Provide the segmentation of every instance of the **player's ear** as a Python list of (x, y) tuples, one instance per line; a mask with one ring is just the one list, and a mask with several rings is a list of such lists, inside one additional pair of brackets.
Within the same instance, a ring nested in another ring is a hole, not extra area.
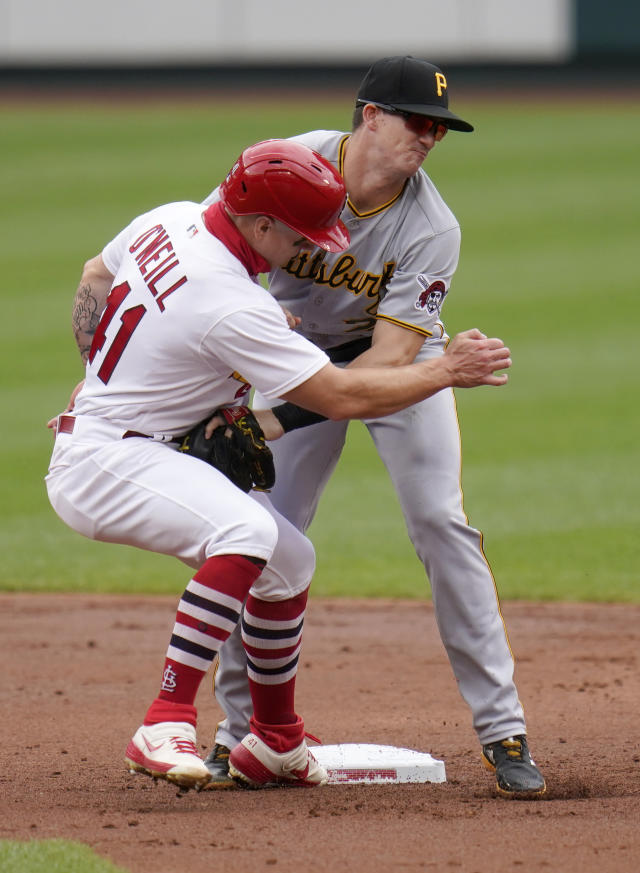
[(375, 129), (377, 126), (378, 115), (380, 111), (379, 108), (372, 104), (365, 104), (362, 111), (362, 116), (363, 122), (368, 128)]
[(235, 216), (234, 220), (238, 228), (249, 244), (259, 244), (267, 235), (274, 222), (269, 216), (258, 214)]
[(254, 222), (254, 232), (257, 239), (262, 239), (275, 228), (275, 224), (274, 219), (266, 215), (256, 215)]

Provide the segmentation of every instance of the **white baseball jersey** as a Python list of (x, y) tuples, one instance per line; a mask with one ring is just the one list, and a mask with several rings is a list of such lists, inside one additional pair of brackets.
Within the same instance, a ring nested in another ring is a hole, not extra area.
[(84, 387), (76, 400), (74, 414), (99, 417), (120, 426), (165, 439), (184, 433), (218, 407), (240, 402), (252, 384), (272, 400), (300, 385), (327, 364), (327, 355), (288, 328), (283, 312), (268, 291), (255, 282), (241, 262), (205, 227), (200, 204), (181, 202), (161, 206), (135, 219), (106, 246), (102, 254), (106, 266), (116, 277), (92, 345)]
[[(315, 565), (311, 543), (275, 511), (264, 495), (246, 495), (214, 467), (179, 451), (170, 437), (182, 435), (219, 406), (239, 403), (252, 382), (273, 399), (301, 384), (328, 363), (327, 355), (288, 327), (283, 311), (268, 292), (253, 280), (244, 264), (204, 225), (202, 205), (188, 202), (165, 205), (137, 218), (103, 249), (103, 260), (116, 277), (90, 351), (85, 386), (77, 398), (72, 414), (61, 418), (46, 483), (50, 501), (65, 523), (87, 537), (173, 555), (197, 569), (212, 555), (237, 554), (257, 557), (269, 562), (252, 589), (257, 597), (282, 600), (308, 588)], [(130, 430), (156, 439), (123, 438)]]
[[(298, 330), (324, 350), (371, 334), (378, 319), (383, 319), (420, 333), (426, 338), (442, 338), (445, 334), (440, 312), (458, 262), (460, 245), (460, 226), (424, 170), (420, 169), (391, 201), (369, 212), (360, 213), (348, 199), (341, 216), (352, 238), (347, 252), (332, 254), (319, 249), (301, 252), (283, 268), (270, 273), (269, 288), (275, 298), (303, 321)], [(318, 130), (293, 137), (322, 155), (342, 174), (348, 133)], [(205, 202), (217, 200), (217, 188)]]

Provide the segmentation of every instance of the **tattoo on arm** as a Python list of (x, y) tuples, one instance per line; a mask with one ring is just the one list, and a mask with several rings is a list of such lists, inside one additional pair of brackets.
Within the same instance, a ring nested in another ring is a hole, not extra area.
[(81, 284), (76, 294), (72, 314), (72, 323), (74, 335), (83, 361), (86, 365), (91, 347), (91, 343), (100, 319), (100, 313), (96, 296), (92, 292), (90, 284)]

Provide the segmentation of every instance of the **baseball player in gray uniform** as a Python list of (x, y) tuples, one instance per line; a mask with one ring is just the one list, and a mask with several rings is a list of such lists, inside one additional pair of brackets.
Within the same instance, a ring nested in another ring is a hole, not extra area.
[[(318, 130), (294, 138), (322, 154), (344, 177), (349, 195), (342, 217), (352, 240), (346, 252), (302, 251), (270, 276), (270, 291), (299, 321), (298, 331), (324, 350), (335, 363), (352, 367), (403, 364), (440, 358), (449, 342), (440, 316), (459, 258), (460, 232), (459, 224), (421, 165), (449, 130), (469, 132), (474, 128), (448, 109), (448, 81), (440, 68), (414, 57), (386, 57), (371, 65), (358, 91), (352, 133)], [(545, 783), (528, 750), (524, 715), (513, 679), (513, 661), (490, 567), (483, 552), (481, 533), (470, 526), (464, 512), (460, 480), (461, 446), (453, 391), (446, 389), (402, 412), (364, 421), (395, 486), (412, 542), (430, 580), (437, 624), (462, 696), (468, 704), (482, 749), (482, 762), (495, 773), (497, 792), (507, 796), (536, 796), (545, 792)], [(348, 422), (328, 421), (288, 433), (272, 444), (278, 480), (270, 497), (279, 511), (302, 531), (307, 529), (344, 445)], [(227, 718), (218, 726), (213, 749), (206, 761), (212, 773), (211, 786), (227, 786), (227, 751), (245, 734), (252, 707), (246, 680), (245, 655), (235, 633), (221, 650), (214, 691)], [(254, 406), (268, 405), (257, 396)], [(260, 418), (267, 433), (268, 420)]]
[(215, 467), (178, 450), (181, 438), (219, 407), (237, 407), (251, 382), (271, 401), (281, 398), (332, 418), (376, 416), (395, 412), (450, 385), (504, 384), (507, 376), (494, 372), (511, 365), (508, 348), (474, 329), (456, 337), (441, 359), (398, 368), (340, 369), (319, 347), (291, 329), (282, 308), (256, 280), (257, 274), (290, 261), (304, 248), (340, 252), (349, 240), (340, 216), (347, 196), (342, 177), (330, 163), (301, 143), (274, 140), (245, 149), (221, 186), (219, 201), (206, 208), (194, 202), (166, 204), (136, 218), (85, 265), (72, 317), (81, 352), (90, 334), (85, 383), (56, 423), (56, 439), (47, 479), (48, 494), (55, 511), (71, 528), (92, 539), (131, 545), (177, 557), (195, 571), (180, 600), (162, 670), (160, 688), (125, 751), (128, 768), (187, 787), (201, 788), (212, 778), (197, 751), (195, 696), (203, 677), (243, 612), (242, 643), (246, 648), (252, 717), (228, 761), (230, 775), (246, 784), (322, 785), (328, 776), (306, 747), (304, 724), (294, 707), (295, 682), (307, 593), (315, 565), (312, 543), (271, 505), (265, 494), (246, 494)]

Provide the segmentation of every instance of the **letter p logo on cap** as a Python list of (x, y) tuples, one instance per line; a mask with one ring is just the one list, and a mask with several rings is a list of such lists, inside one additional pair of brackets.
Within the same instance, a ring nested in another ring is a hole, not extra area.
[(440, 72), (435, 73), (437, 95), (440, 97), (447, 88), (447, 84), (445, 76)]

